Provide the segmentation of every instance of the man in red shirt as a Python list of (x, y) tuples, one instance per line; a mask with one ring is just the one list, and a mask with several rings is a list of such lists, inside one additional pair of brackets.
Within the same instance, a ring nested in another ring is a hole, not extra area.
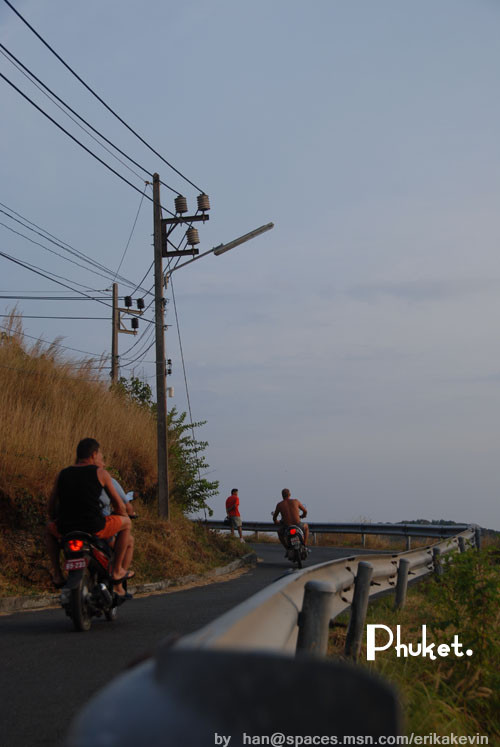
[(232, 489), (231, 494), (226, 501), (226, 513), (230, 523), (231, 529), (231, 535), (234, 536), (234, 529), (237, 528), (241, 542), (244, 542), (242, 534), (242, 522), (239, 510), (239, 504), (238, 489)]

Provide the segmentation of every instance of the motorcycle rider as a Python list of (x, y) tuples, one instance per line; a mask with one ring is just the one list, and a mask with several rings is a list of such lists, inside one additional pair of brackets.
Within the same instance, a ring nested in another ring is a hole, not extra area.
[[(104, 468), (104, 462), (99, 443), (94, 438), (83, 438), (77, 447), (75, 464), (62, 470), (57, 477), (48, 505), (48, 511), (50, 520), (47, 526), (47, 548), (53, 571), (53, 584), (60, 589), (65, 583), (60, 567), (59, 556), (60, 551), (58, 539), (63, 535), (73, 531), (84, 531), (104, 539), (117, 535), (114, 552), (113, 577), (116, 593), (124, 598), (126, 592), (122, 584), (125, 579), (131, 577), (127, 570), (131, 560), (131, 522), (124, 505), (113, 484), (111, 476)], [(102, 504), (98, 497), (104, 487), (113, 506), (114, 513), (105, 517), (102, 512)]]
[[(291, 498), (290, 489), (282, 489), (282, 500), (276, 506), (273, 516), (273, 522), (279, 527), (277, 531), (281, 544), (287, 549), (285, 537), (285, 527), (292, 525), (296, 525), (300, 527), (304, 533), (304, 544), (307, 545), (309, 530), (308, 524), (302, 523), (301, 519), (307, 517), (307, 510), (299, 500)], [(277, 519), (281, 513), (281, 520)]]

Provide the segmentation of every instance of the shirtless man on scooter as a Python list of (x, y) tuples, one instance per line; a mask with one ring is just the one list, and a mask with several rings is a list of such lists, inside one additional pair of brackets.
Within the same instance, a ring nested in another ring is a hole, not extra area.
[[(286, 526), (295, 525), (299, 526), (304, 531), (304, 544), (307, 545), (309, 530), (308, 524), (301, 523), (301, 519), (307, 517), (307, 510), (299, 500), (290, 498), (291, 492), (287, 489), (282, 489), (282, 496), (283, 500), (278, 503), (273, 514), (273, 520), (275, 524), (279, 526), (277, 531), (281, 544), (287, 549), (286, 542), (284, 538), (284, 530)], [(277, 519), (281, 513), (281, 520)]]

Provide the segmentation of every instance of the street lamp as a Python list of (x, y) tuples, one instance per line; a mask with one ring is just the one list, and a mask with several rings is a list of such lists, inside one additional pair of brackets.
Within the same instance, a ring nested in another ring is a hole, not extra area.
[[(159, 516), (169, 519), (168, 452), (167, 412), (164, 322), (165, 299), (163, 293), (173, 272), (211, 253), (217, 256), (273, 228), (275, 224), (269, 223), (242, 236), (226, 244), (221, 244), (201, 254), (195, 247), (199, 242), (198, 231), (190, 225), (185, 234), (191, 249), (168, 251), (168, 236), (175, 226), (184, 223), (190, 224), (195, 221), (205, 221), (210, 218), (206, 213), (210, 208), (208, 196), (203, 193), (197, 196), (198, 210), (202, 215), (188, 216), (183, 215), (188, 211), (186, 198), (180, 195), (175, 199), (176, 217), (161, 219), (160, 190), (160, 181), (158, 173), (153, 175), (154, 232), (154, 250), (156, 353), (157, 424), (158, 491), (159, 505)], [(163, 277), (162, 257), (193, 255), (192, 259), (177, 265)]]

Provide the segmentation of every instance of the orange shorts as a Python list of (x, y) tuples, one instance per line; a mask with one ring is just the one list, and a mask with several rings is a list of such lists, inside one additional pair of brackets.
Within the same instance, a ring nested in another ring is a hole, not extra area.
[[(112, 537), (122, 529), (122, 516), (114, 514), (112, 514), (105, 517), (106, 524), (103, 529), (95, 533), (95, 536), (104, 539)], [(50, 533), (59, 540), (61, 536), (58, 530), (55, 521), (50, 521), (47, 526)]]

